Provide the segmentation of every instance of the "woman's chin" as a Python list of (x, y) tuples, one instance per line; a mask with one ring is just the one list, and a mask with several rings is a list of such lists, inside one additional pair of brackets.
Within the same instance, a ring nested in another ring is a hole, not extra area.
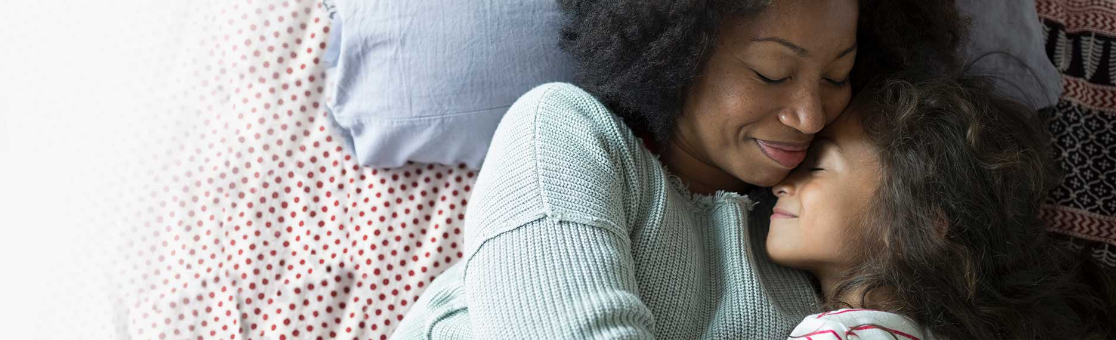
[(767, 188), (777, 184), (790, 174), (791, 170), (784, 167), (766, 156), (751, 141), (750, 145), (725, 148), (712, 159), (714, 165), (741, 181), (753, 186)]
[(790, 170), (779, 167), (768, 166), (767, 164), (760, 165), (754, 164), (746, 167), (742, 167), (734, 173), (735, 176), (745, 182), (758, 187), (772, 187), (780, 182), (789, 175)]

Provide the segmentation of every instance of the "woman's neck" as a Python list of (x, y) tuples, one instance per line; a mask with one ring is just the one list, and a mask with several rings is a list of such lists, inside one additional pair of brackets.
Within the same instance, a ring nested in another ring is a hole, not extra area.
[(749, 184), (740, 180), (716, 166), (694, 148), (681, 137), (674, 137), (667, 144), (661, 147), (661, 158), (673, 174), (686, 184), (690, 192), (697, 194), (711, 194), (717, 191), (743, 192), (749, 188)]

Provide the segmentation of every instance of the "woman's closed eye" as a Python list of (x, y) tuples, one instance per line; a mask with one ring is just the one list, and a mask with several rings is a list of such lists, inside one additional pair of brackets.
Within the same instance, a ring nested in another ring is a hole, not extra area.
[[(781, 84), (785, 82), (791, 78), (789, 77), (785, 77), (776, 79), (771, 77), (766, 76), (761, 73), (757, 71), (754, 71), (756, 75), (759, 79), (765, 83), (774, 85)], [(823, 78), (823, 80), (833, 86), (839, 87), (843, 87), (849, 84), (849, 79), (850, 78), (846, 77), (842, 80), (836, 80), (832, 78)]]
[(758, 71), (753, 70), (757, 76), (762, 81), (769, 84), (781, 84), (785, 82), (791, 78), (789, 77), (785, 77), (777, 79), (775, 79), (765, 76)]
[(831, 84), (831, 85), (839, 87), (843, 87), (849, 84), (849, 77), (846, 77), (842, 80), (835, 80), (831, 78), (825, 78), (823, 79)]

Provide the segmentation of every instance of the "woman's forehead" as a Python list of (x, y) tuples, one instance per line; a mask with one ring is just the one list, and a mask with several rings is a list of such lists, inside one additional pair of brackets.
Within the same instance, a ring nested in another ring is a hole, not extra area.
[(779, 40), (788, 42), (800, 48), (809, 55), (820, 57), (831, 54), (840, 54), (856, 44), (857, 0), (780, 0), (759, 14), (751, 16), (726, 20), (728, 26), (727, 35), (731, 43), (749, 43), (755, 41), (768, 41)]

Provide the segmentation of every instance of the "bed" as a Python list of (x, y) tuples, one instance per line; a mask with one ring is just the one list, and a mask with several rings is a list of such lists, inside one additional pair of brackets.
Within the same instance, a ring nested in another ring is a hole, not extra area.
[[(158, 173), (140, 189), (136, 202), (138, 227), (126, 239), (112, 283), (117, 289), (116, 336), (138, 339), (386, 339), (414, 301), (437, 275), (462, 257), (462, 224), (478, 169), (465, 166), (410, 163), (395, 169), (361, 167), (344, 148), (342, 132), (326, 118), (324, 82), (328, 75), (322, 59), (331, 30), (326, 7), (314, 0), (244, 0), (219, 3), (194, 12), (193, 23), (201, 34), (183, 45), (192, 58), (180, 98), (193, 114), (169, 124), (175, 133), (154, 149)], [(1057, 111), (1064, 125), (1055, 135), (1101, 134), (1111, 131), (1116, 104), (1107, 101), (1111, 78), (1089, 81), (1061, 58), (1069, 53), (1079, 57), (1079, 42), (1066, 43), (1065, 37), (1105, 37), (1103, 51), (1110, 51), (1116, 5), (1107, 1), (1039, 0), (1039, 12), (1048, 27), (1048, 52), (1066, 75), (1066, 93)], [(1054, 223), (1051, 230), (1086, 240), (1097, 256), (1111, 264), (1116, 243), (1116, 214), (1111, 207), (1112, 192), (1074, 187), (1061, 189), (1045, 212)], [(1103, 120), (1102, 129), (1091, 132), (1072, 127), (1082, 109)], [(1078, 167), (1065, 157), (1081, 140), (1057, 139), (1067, 168)], [(1116, 177), (1111, 167), (1100, 170), (1101, 181), (1112, 187)], [(1109, 141), (1100, 158), (1116, 161)], [(1074, 192), (1109, 197), (1084, 201)], [(1116, 60), (1109, 54), (1097, 54), (1093, 60)], [(1092, 224), (1072, 223), (1083, 218)]]

